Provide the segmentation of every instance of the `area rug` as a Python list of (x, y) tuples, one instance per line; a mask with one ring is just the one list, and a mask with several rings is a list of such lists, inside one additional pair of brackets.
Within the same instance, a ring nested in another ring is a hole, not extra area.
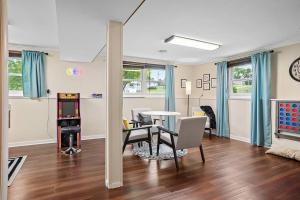
[(27, 157), (28, 156), (17, 156), (19, 157), (15, 157), (9, 158), (8, 167), (8, 186), (12, 186), (11, 185), (16, 177), (24, 162)]
[[(143, 145), (140, 147), (136, 144), (134, 144), (133, 151), (134, 154), (144, 159), (159, 160), (167, 160), (174, 159), (174, 157), (173, 150), (168, 146), (164, 144), (162, 144), (160, 145), (159, 156), (156, 156), (157, 150), (157, 145), (155, 144), (152, 145), (152, 157), (150, 154), (149, 147), (148, 143), (144, 142), (143, 141)], [(177, 156), (178, 158), (182, 157), (188, 153), (188, 150), (186, 149), (182, 149), (184, 150), (177, 150)]]

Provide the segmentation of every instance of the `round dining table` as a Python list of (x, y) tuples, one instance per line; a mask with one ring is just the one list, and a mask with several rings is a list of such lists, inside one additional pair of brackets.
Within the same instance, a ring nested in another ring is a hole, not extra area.
[(170, 116), (178, 116), (182, 114), (178, 112), (168, 111), (143, 111), (145, 112), (141, 112), (141, 114), (146, 115), (155, 116), (159, 117), (161, 125), (163, 126), (163, 117)]

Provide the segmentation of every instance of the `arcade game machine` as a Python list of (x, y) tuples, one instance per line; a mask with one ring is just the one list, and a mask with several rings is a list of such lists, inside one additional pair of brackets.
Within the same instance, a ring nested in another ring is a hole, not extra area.
[(63, 153), (71, 155), (80, 152), (81, 146), (81, 128), (80, 105), (80, 93), (58, 93), (57, 96), (57, 148), (58, 152), (62, 151)]

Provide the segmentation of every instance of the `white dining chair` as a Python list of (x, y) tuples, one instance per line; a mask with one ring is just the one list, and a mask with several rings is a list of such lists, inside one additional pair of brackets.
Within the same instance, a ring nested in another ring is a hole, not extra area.
[(158, 127), (159, 130), (157, 146), (157, 157), (159, 154), (159, 148), (160, 144), (165, 144), (170, 147), (171, 147), (173, 151), (176, 167), (177, 171), (179, 168), (176, 150), (179, 150), (191, 148), (198, 147), (200, 150), (202, 161), (205, 162), (205, 159), (203, 149), (202, 141), (205, 128), (206, 120), (207, 122), (207, 117), (203, 116), (204, 117), (186, 117), (178, 119), (176, 126), (176, 131), (171, 131), (163, 127)]

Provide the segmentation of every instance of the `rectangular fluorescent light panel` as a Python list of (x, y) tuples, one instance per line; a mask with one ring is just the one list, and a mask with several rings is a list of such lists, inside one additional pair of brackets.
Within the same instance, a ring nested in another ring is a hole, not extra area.
[(187, 38), (173, 35), (165, 40), (165, 43), (170, 43), (172, 44), (184, 46), (197, 48), (205, 50), (213, 50), (218, 49), (221, 45), (216, 44), (202, 41), (194, 39)]

